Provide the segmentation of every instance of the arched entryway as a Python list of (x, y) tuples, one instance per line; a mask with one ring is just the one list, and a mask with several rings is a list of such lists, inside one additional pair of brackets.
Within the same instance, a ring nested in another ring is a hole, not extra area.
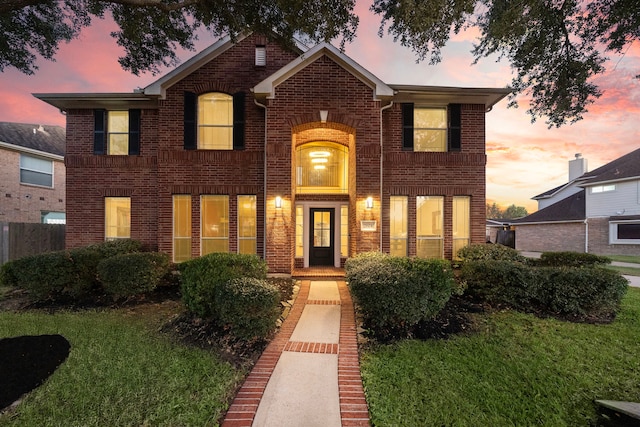
[(292, 187), (293, 191), (295, 232), (294, 267), (301, 268), (320, 266), (340, 267), (349, 255), (350, 241), (350, 193), (353, 186), (352, 176), (355, 172), (355, 163), (353, 159), (355, 136), (354, 131), (346, 126), (316, 123), (294, 129), (292, 148)]

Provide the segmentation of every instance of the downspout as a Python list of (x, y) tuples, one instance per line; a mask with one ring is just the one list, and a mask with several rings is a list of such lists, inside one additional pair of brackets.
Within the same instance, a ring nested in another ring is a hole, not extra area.
[(383, 159), (384, 155), (383, 150), (383, 111), (393, 106), (394, 102), (392, 100), (388, 105), (381, 107), (380, 112), (380, 176), (380, 234), (380, 252), (384, 251), (383, 250), (383, 223), (382, 218), (383, 196)]
[(264, 133), (263, 172), (264, 176), (263, 177), (264, 182), (263, 187), (263, 202), (264, 206), (263, 211), (263, 259), (266, 263), (267, 259), (266, 260), (267, 233), (267, 106), (258, 102), (258, 101), (254, 96), (254, 101), (255, 105), (263, 108), (265, 113), (264, 118)]
[(584, 222), (585, 226), (585, 249), (584, 247), (585, 253), (590, 253), (588, 252), (589, 250), (588, 243), (589, 235), (588, 218), (585, 218)]

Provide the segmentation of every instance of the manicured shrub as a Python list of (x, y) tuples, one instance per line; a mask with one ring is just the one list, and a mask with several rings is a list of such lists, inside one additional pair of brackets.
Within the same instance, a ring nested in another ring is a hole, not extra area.
[(524, 262), (525, 258), (514, 249), (500, 244), (474, 244), (463, 247), (458, 251), (457, 255), (463, 262), (471, 261), (494, 260), (514, 261), (519, 262)]
[(132, 239), (115, 239), (88, 246), (85, 248), (98, 251), (100, 254), (101, 258), (106, 258), (117, 255), (129, 253), (142, 252), (146, 251), (144, 244), (139, 241)]
[(80, 298), (86, 296), (96, 284), (95, 270), (101, 254), (94, 250), (85, 248), (66, 251), (55, 251), (21, 258), (10, 262), (8, 268), (13, 285), (26, 289), (33, 298), (40, 300), (67, 298)]
[(246, 340), (263, 339), (276, 329), (276, 321), (279, 316), (280, 291), (273, 285), (262, 279), (244, 277), (230, 280), (219, 284), (216, 288), (216, 300), (218, 308), (218, 321), (223, 328), (228, 329), (232, 336)]
[(153, 291), (159, 285), (161, 281), (170, 271), (170, 262), (169, 257), (166, 253), (150, 252), (140, 252), (134, 253), (120, 254), (104, 259), (99, 263), (97, 268), (98, 278), (104, 288), (105, 292), (116, 297), (126, 297)]
[(493, 304), (507, 304), (514, 307), (522, 307), (536, 302), (536, 281), (533, 274), (533, 270), (525, 264), (516, 262), (499, 260), (467, 261), (462, 267), (460, 278), (465, 282), (467, 287), (464, 293)]
[(377, 339), (384, 341), (408, 336), (412, 328), (421, 320), (430, 319), (440, 311), (451, 296), (455, 285), (450, 263), (444, 260), (434, 260), (414, 258), (393, 257), (380, 253), (364, 253), (348, 260), (345, 266), (346, 280), (364, 324)]
[(212, 253), (180, 264), (182, 298), (185, 305), (189, 311), (201, 317), (216, 318), (219, 312), (216, 302), (216, 288), (233, 279), (247, 277), (262, 279), (266, 278), (267, 267), (265, 262), (254, 255), (250, 255), (227, 253)]
[(566, 251), (564, 252), (546, 252), (542, 253), (540, 258), (537, 263), (537, 265), (551, 267), (593, 267), (593, 266), (610, 264), (611, 260), (606, 257), (593, 254)]
[(537, 294), (541, 307), (547, 307), (551, 313), (573, 316), (588, 316), (607, 317), (615, 314), (619, 307), (620, 303), (628, 288), (628, 281), (616, 271), (603, 268), (591, 268), (569, 267), (561, 268), (541, 267), (536, 270), (539, 282)]
[(617, 272), (599, 267), (586, 268), (582, 267), (534, 267), (524, 264), (505, 261), (491, 261), (476, 261), (465, 263), (461, 270), (461, 279), (467, 283), (467, 293), (480, 298), (492, 304), (501, 303), (523, 311), (533, 311), (541, 314), (566, 316), (582, 318), (591, 317), (610, 317), (616, 313), (621, 300), (627, 289), (627, 280)]
[(87, 297), (99, 284), (97, 277), (97, 267), (102, 259), (122, 253), (138, 252), (144, 247), (140, 242), (129, 239), (122, 239), (68, 250), (56, 251), (25, 257), (9, 262), (3, 266), (4, 276), (3, 282), (26, 289), (35, 300), (78, 299)]

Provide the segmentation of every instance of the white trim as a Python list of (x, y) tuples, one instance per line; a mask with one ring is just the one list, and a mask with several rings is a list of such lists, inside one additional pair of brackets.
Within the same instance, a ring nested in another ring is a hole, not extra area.
[[(340, 267), (341, 257), (341, 223), (340, 219), (341, 213), (341, 206), (345, 205), (349, 208), (349, 203), (344, 201), (296, 201), (293, 206), (302, 206), (303, 210), (303, 268), (309, 268), (310, 238), (310, 208), (334, 208), (334, 267)], [(352, 214), (349, 210), (348, 215)]]
[(282, 83), (315, 61), (323, 56), (327, 56), (358, 79), (374, 90), (374, 99), (388, 98), (393, 97), (395, 92), (381, 80), (330, 44), (326, 43), (322, 43), (315, 46), (255, 86), (252, 90), (256, 96), (261, 96), (271, 99), (275, 98), (275, 88)]
[(43, 157), (51, 160), (63, 162), (64, 160), (64, 156), (62, 156), (42, 151), (20, 146), (6, 142), (0, 141), (0, 148), (5, 148), (13, 151), (22, 152), (27, 154), (31, 154), (37, 156)]
[(623, 224), (640, 224), (640, 220), (621, 220), (609, 221), (609, 244), (616, 245), (640, 245), (640, 239), (618, 239), (617, 235), (618, 233), (618, 225)]
[[(220, 55), (235, 45), (232, 41), (230, 36), (226, 36), (216, 42), (189, 59), (179, 66), (175, 68), (170, 72), (141, 90), (146, 95), (158, 95), (163, 99), (165, 98), (167, 89)], [(244, 40), (248, 35), (238, 35), (236, 42)]]
[(549, 225), (556, 224), (577, 223), (582, 223), (585, 221), (582, 219), (578, 220), (574, 220), (558, 221), (549, 221), (527, 222), (511, 222), (510, 224), (511, 226), (528, 225)]

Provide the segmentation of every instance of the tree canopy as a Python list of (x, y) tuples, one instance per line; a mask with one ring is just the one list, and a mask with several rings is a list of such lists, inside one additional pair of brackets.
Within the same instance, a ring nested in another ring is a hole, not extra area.
[[(518, 93), (530, 97), (529, 112), (533, 120), (544, 118), (549, 126), (558, 126), (580, 120), (590, 104), (601, 96), (601, 91), (593, 82), (593, 77), (604, 72), (606, 55), (623, 52), (640, 37), (640, 0), (374, 0), (370, 9), (381, 17), (380, 34), (388, 33), (397, 42), (413, 50), (419, 60), (428, 60), (435, 64), (442, 60), (441, 51), (451, 36), (465, 28), (476, 27), (481, 33), (472, 51), (475, 61), (495, 54), (509, 61), (515, 75), (511, 84), (514, 90), (510, 104), (515, 106)], [(111, 14), (118, 28), (110, 34), (126, 53), (118, 60), (123, 68), (135, 74), (145, 71), (158, 72), (161, 66), (172, 66), (178, 63), (176, 48), (193, 49), (197, 30), (204, 27), (216, 37), (227, 33), (233, 37), (248, 30), (277, 36), (281, 42), (293, 43), (294, 36), (310, 42), (337, 41), (341, 47), (354, 39), (359, 19), (354, 12), (355, 0), (4, 0), (0, 5), (0, 71), (12, 66), (29, 75), (37, 71), (36, 58), (41, 57), (52, 61), (60, 44), (77, 38), (82, 28), (91, 25), (92, 20)]]
[(528, 215), (527, 209), (522, 206), (517, 206), (513, 204), (504, 209), (498, 205), (495, 202), (491, 204), (486, 203), (486, 217), (489, 219), (513, 219), (520, 218), (524, 217)]

